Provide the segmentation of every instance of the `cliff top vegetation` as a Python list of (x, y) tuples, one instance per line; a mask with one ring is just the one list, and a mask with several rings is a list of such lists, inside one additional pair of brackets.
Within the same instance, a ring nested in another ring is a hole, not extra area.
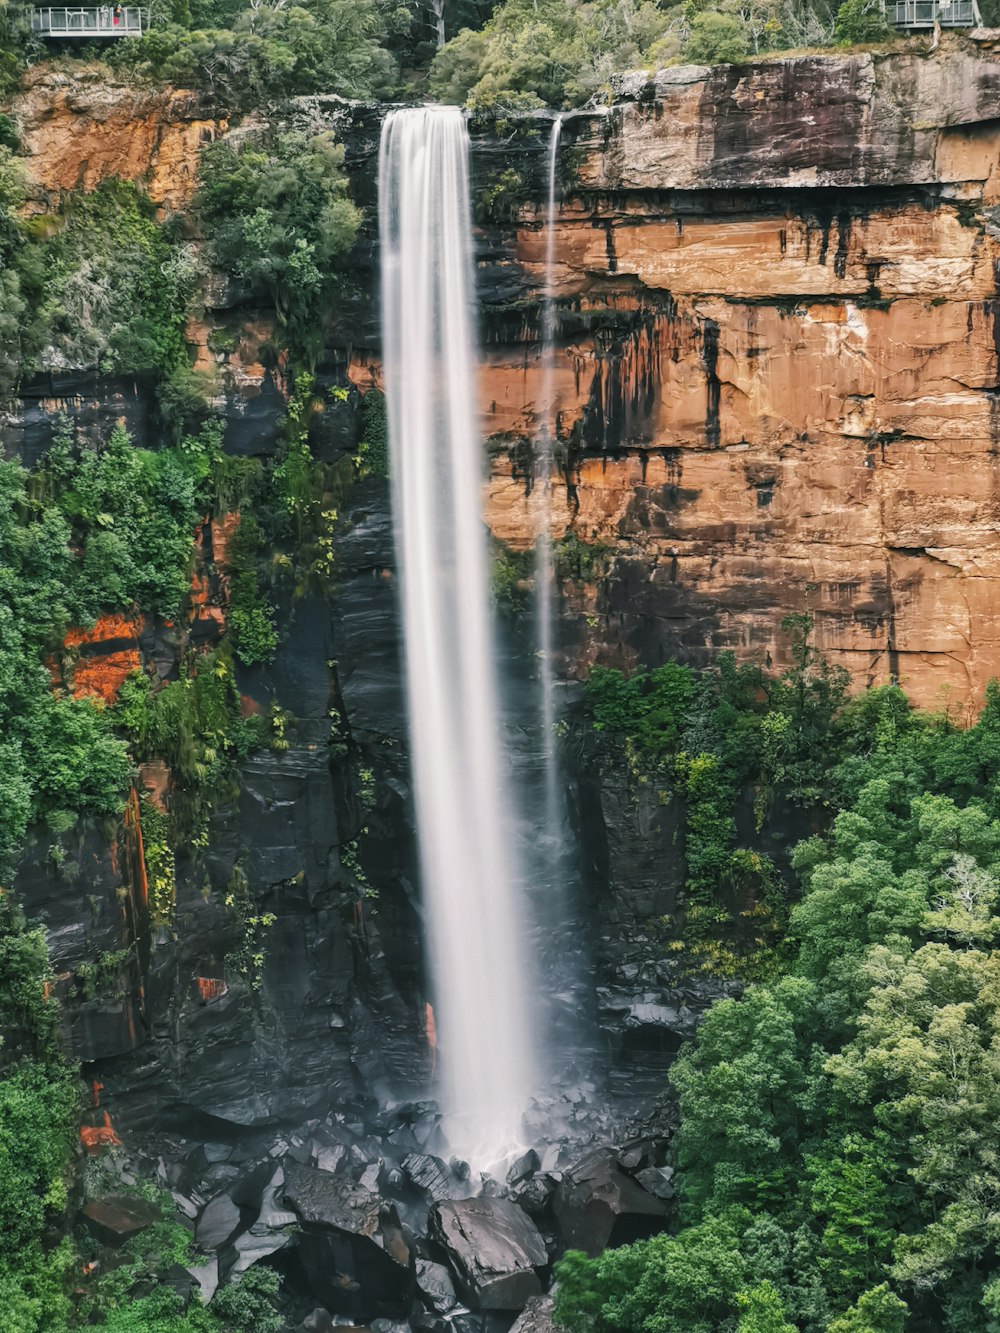
[[(613, 75), (632, 69), (654, 69), (676, 64), (734, 62), (782, 51), (844, 47), (905, 39), (888, 26), (877, 0), (681, 0), (672, 4), (655, 0), (406, 0), (322, 0), (246, 5), (243, 0), (163, 0), (153, 7), (153, 24), (144, 36), (117, 41), (111, 50), (80, 47), (86, 59), (99, 55), (129, 77), (205, 89), (233, 109), (265, 105), (289, 96), (323, 92), (358, 98), (402, 99), (427, 96), (480, 108), (571, 107), (610, 97)], [(24, 7), (0, 4), (0, 95), (15, 84), (24, 65), (50, 56), (30, 31)], [(1000, 0), (981, 0), (985, 23), (1000, 21)]]

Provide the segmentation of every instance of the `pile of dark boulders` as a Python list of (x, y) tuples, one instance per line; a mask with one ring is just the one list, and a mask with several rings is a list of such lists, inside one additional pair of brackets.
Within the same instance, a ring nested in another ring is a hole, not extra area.
[[(473, 1174), (466, 1163), (446, 1157), (437, 1108), (429, 1103), (408, 1104), (366, 1120), (336, 1113), (278, 1140), (240, 1132), (229, 1142), (157, 1141), (155, 1164), (205, 1259), (174, 1276), (209, 1300), (219, 1284), (236, 1280), (254, 1264), (267, 1263), (282, 1273), (290, 1328), (302, 1333), (360, 1327), (375, 1333), (531, 1333), (549, 1333), (552, 1327), (551, 1283), (553, 1262), (570, 1247), (593, 1254), (664, 1228), (673, 1192), (665, 1152), (673, 1121), (669, 1106), (652, 1113), (644, 1123), (616, 1127), (606, 1111), (594, 1109), (589, 1085), (535, 1108), (536, 1147), (504, 1163), (497, 1175)], [(102, 1243), (116, 1245), (151, 1221), (151, 1214), (119, 1191), (90, 1200), (82, 1217)]]

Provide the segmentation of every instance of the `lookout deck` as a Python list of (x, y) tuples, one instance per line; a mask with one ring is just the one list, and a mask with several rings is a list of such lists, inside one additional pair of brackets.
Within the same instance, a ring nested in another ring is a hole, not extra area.
[(891, 0), (885, 7), (886, 18), (893, 26), (905, 30), (932, 29), (936, 20), (942, 28), (971, 28), (983, 25), (976, 0), (904, 0)]
[(89, 7), (36, 7), (31, 14), (31, 28), (44, 38), (58, 38), (102, 40), (141, 35), (148, 27), (148, 18), (141, 7), (124, 6), (120, 9), (118, 23), (115, 22), (114, 5)]

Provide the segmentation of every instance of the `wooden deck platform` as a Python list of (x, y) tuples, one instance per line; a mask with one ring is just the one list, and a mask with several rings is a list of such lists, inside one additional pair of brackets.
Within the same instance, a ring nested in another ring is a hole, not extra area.
[(141, 35), (148, 27), (148, 13), (140, 7), (122, 6), (119, 15), (119, 22), (115, 24), (114, 5), (90, 7), (36, 7), (31, 13), (31, 28), (42, 37), (53, 38), (104, 40)]
[(942, 28), (972, 28), (982, 26), (977, 0), (953, 0), (949, 3), (944, 3), (940, 0), (890, 0), (885, 7), (886, 19), (895, 27), (906, 30), (932, 29), (936, 19)]

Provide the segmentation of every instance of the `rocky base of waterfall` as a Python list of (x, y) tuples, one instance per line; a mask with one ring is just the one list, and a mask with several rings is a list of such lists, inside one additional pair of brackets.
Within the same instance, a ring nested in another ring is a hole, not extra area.
[(525, 1123), (531, 1145), (488, 1172), (473, 1172), (467, 1163), (447, 1155), (437, 1106), (427, 1101), (400, 1104), (371, 1116), (340, 1111), (306, 1123), (289, 1135), (257, 1133), (215, 1141), (160, 1135), (106, 1154), (92, 1169), (102, 1191), (81, 1209), (81, 1220), (102, 1246), (102, 1265), (114, 1266), (119, 1245), (153, 1222), (155, 1210), (127, 1194), (136, 1180), (155, 1173), (190, 1229), (204, 1261), (171, 1273), (171, 1283), (186, 1302), (210, 1299), (219, 1284), (235, 1281), (253, 1265), (266, 1264), (281, 1273), (286, 1329), (314, 1333), (342, 1326), (366, 1327), (377, 1333), (542, 1333), (551, 1328), (553, 1264), (568, 1248), (591, 1253), (661, 1231), (669, 1217), (673, 1190), (665, 1153), (676, 1121), (673, 1105), (664, 1098), (640, 1115), (615, 1115), (590, 1082), (535, 1103)]

